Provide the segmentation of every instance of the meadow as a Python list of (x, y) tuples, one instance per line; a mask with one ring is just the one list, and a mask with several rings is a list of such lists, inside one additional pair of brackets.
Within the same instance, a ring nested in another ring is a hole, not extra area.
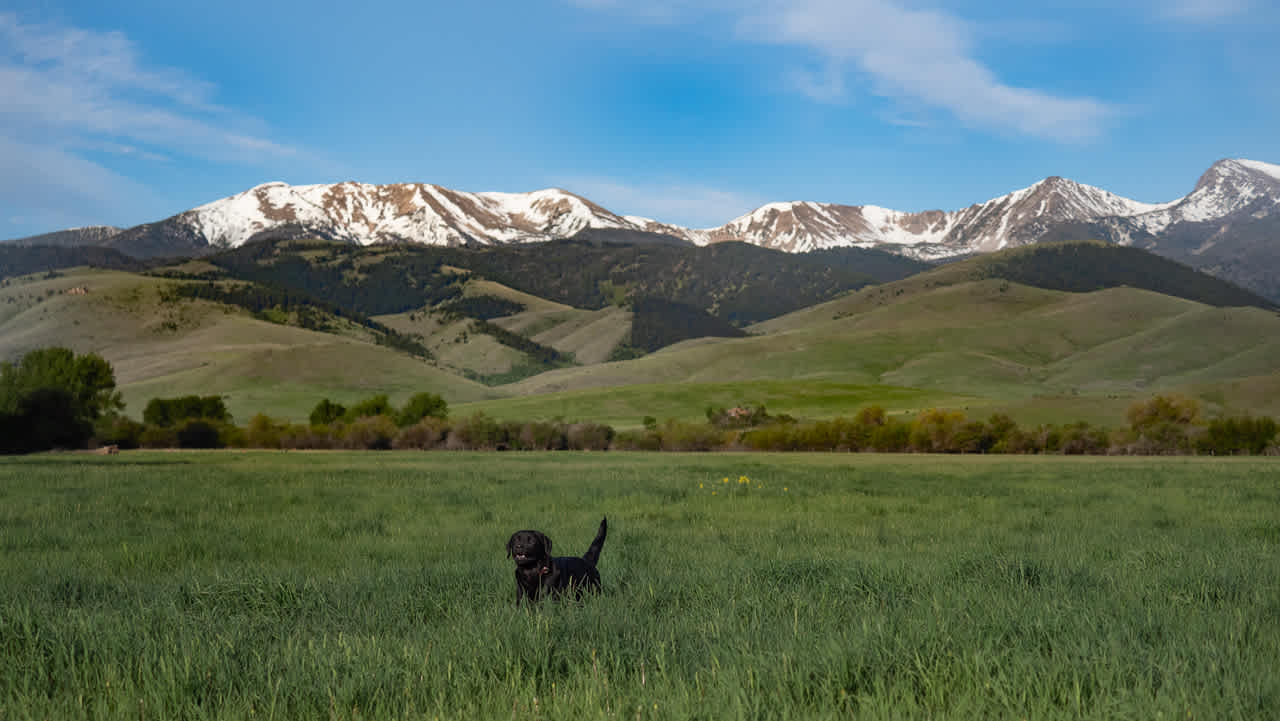
[[(0, 719), (438, 718), (443, 719), (1260, 719), (1280, 717), (1280, 478), (1274, 459), (601, 453), (221, 452), (36, 455), (0, 461)], [(605, 593), (584, 599), (517, 608), (506, 538), (530, 526), (550, 534), (557, 554), (581, 554), (606, 513), (611, 530), (600, 561)]]

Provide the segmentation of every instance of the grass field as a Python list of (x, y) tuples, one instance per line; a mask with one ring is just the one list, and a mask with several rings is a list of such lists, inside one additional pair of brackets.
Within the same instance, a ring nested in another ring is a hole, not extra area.
[[(107, 457), (68, 454), (5, 459), (0, 474), (0, 719), (54, 718), (858, 719), (1259, 719), (1280, 717), (1280, 477), (1273, 459), (1154, 459), (794, 455), (137, 452)], [(502, 546), (514, 530), (532, 526), (551, 534), (558, 554), (582, 553), (604, 513), (611, 523), (601, 562), (606, 593), (583, 600), (516, 609), (511, 568)]]

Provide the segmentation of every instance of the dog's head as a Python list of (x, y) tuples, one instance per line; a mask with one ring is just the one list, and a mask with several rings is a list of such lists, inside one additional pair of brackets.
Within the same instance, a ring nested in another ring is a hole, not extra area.
[(541, 532), (532, 530), (523, 530), (515, 533), (511, 536), (506, 545), (508, 557), (514, 558), (517, 566), (530, 566), (544, 561), (550, 558), (552, 543), (551, 539)]

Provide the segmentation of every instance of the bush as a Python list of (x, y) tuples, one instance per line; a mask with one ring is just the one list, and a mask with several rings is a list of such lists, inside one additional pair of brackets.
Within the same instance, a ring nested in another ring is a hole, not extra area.
[(704, 424), (689, 424), (668, 420), (661, 430), (661, 448), (665, 451), (709, 451), (722, 449), (725, 445), (728, 437), (725, 432), (717, 428)]
[(349, 449), (382, 450), (391, 450), (394, 439), (398, 436), (399, 430), (392, 419), (385, 415), (360, 417), (342, 428), (341, 447)]
[(170, 427), (147, 425), (140, 436), (139, 440), (141, 448), (174, 448), (178, 446), (178, 441), (175, 428)]
[(615, 434), (612, 427), (604, 424), (592, 423), (576, 423), (568, 426), (566, 430), (566, 437), (568, 448), (574, 450), (605, 450), (609, 448)]
[(93, 439), (93, 444), (98, 446), (115, 445), (121, 449), (135, 449), (141, 447), (141, 438), (146, 426), (123, 415), (113, 413), (102, 417), (95, 425)]
[(290, 428), (288, 423), (275, 421), (264, 414), (258, 413), (250, 421), (244, 432), (244, 439), (246, 446), (254, 448), (282, 448), (282, 436)]
[(200, 418), (186, 419), (174, 427), (174, 436), (176, 440), (177, 447), (187, 449), (208, 449), (221, 448), (227, 445), (223, 437), (221, 425), (216, 420)]
[(1146, 401), (1133, 404), (1126, 413), (1135, 438), (1130, 448), (1131, 452), (1142, 454), (1161, 454), (1188, 453), (1192, 448), (1191, 438), (1193, 426), (1199, 421), (1199, 404), (1196, 400), (1176, 395), (1158, 395)]
[(320, 401), (313, 409), (310, 414), (309, 419), (312, 426), (326, 426), (342, 419), (348, 410), (340, 404), (332, 402), (327, 398)]
[(408, 427), (401, 430), (392, 443), (392, 447), (396, 449), (406, 449), (427, 450), (443, 448), (449, 432), (449, 426), (448, 422), (439, 418), (427, 417)]
[(511, 440), (516, 447), (525, 450), (565, 450), (569, 448), (569, 444), (564, 424), (545, 422), (528, 422), (518, 426), (516, 433), (511, 436)]
[(1278, 429), (1276, 421), (1268, 417), (1256, 418), (1247, 415), (1240, 417), (1219, 418), (1210, 421), (1204, 433), (1196, 442), (1197, 449), (1201, 452), (1217, 455), (1263, 454), (1276, 438)]
[(410, 426), (428, 417), (440, 419), (448, 418), (448, 404), (441, 396), (427, 392), (423, 392), (412, 395), (396, 416), (396, 423), (402, 427)]
[(662, 449), (661, 434), (657, 428), (648, 428), (641, 430), (619, 431), (615, 436), (612, 447), (619, 450), (642, 451), (658, 451)]
[(478, 412), (455, 425), (449, 435), (446, 445), (449, 449), (505, 450), (510, 448), (506, 429), (494, 419), (481, 412)]
[(281, 448), (288, 449), (333, 449), (339, 445), (329, 427), (325, 425), (308, 425), (294, 424), (289, 426), (281, 433), (280, 440)]
[(148, 424), (159, 426), (173, 426), (187, 419), (206, 419), (218, 422), (226, 423), (231, 421), (231, 417), (225, 406), (221, 396), (203, 396), (189, 395), (172, 399), (154, 398), (149, 401), (143, 412), (143, 421)]
[(380, 416), (386, 416), (391, 417), (395, 415), (395, 410), (390, 403), (387, 395), (379, 394), (358, 403), (346, 411), (343, 418), (349, 423), (361, 418)]

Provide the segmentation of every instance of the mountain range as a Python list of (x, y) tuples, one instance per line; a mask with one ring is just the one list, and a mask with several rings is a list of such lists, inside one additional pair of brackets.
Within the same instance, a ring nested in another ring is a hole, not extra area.
[(1089, 238), (1143, 248), (1229, 280), (1275, 300), (1280, 300), (1280, 165), (1244, 159), (1226, 159), (1211, 165), (1186, 196), (1163, 203), (1145, 203), (1056, 176), (1014, 192), (955, 211), (902, 212), (870, 205), (847, 205), (802, 201), (770, 203), (718, 227), (697, 230), (642, 217), (616, 214), (585, 198), (557, 188), (524, 193), (466, 192), (423, 183), (375, 185), (352, 182), (296, 186), (270, 182), (156, 222), (121, 230), (101, 227), (23, 238), (19, 244), (104, 244), (136, 257), (199, 255), (266, 237), (314, 237), (360, 244), (411, 243), (452, 246), (527, 243), (601, 232), (703, 245), (734, 240), (790, 252), (849, 247), (882, 249), (923, 260), (943, 260), (1046, 241)]

